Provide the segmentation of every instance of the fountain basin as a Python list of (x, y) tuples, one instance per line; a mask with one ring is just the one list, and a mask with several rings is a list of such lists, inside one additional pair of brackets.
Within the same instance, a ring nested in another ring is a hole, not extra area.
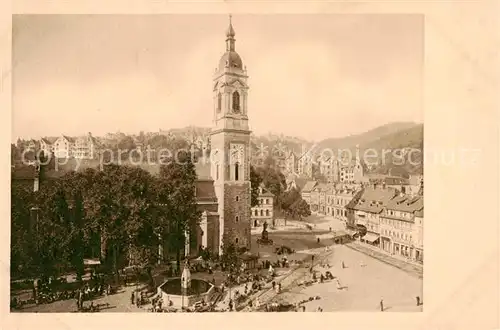
[(181, 278), (173, 278), (167, 280), (158, 287), (157, 290), (158, 294), (163, 301), (163, 306), (169, 306), (172, 301), (172, 306), (180, 308), (183, 307), (189, 307), (198, 302), (204, 301), (208, 303), (212, 294), (214, 293), (215, 287), (210, 282), (199, 279), (191, 279), (191, 284), (189, 288), (185, 289), (181, 288)]

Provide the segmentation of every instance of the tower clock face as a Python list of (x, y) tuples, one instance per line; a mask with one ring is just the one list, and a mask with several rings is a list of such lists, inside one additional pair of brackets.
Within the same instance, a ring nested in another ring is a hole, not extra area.
[(231, 147), (231, 160), (233, 164), (237, 162), (242, 163), (244, 156), (244, 145), (242, 144), (232, 144)]

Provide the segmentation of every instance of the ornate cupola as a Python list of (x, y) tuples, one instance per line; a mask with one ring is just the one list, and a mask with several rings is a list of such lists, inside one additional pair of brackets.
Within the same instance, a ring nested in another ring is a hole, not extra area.
[(226, 32), (226, 51), (221, 58), (219, 62), (219, 71), (224, 71), (225, 68), (243, 70), (243, 64), (240, 56), (235, 50), (235, 31), (232, 25), (231, 18), (231, 14), (229, 17), (229, 24), (228, 28)]

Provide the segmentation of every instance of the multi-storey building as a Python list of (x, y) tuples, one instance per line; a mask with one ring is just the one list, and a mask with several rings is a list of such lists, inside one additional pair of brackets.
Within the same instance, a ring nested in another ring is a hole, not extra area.
[(422, 261), (423, 255), (423, 200), (422, 196), (409, 196), (402, 193), (388, 202), (381, 216), (381, 248), (387, 252), (420, 261)]
[(349, 222), (355, 226), (362, 226), (366, 228), (367, 232), (361, 239), (370, 244), (378, 246), (380, 241), (380, 216), (386, 206), (398, 193), (395, 189), (389, 188), (382, 188), (375, 186), (369, 187), (362, 189), (358, 195), (345, 207), (351, 210), (352, 219), (348, 219)]
[(319, 166), (320, 172), (326, 179), (328, 183), (340, 182), (339, 181), (339, 174), (337, 170), (336, 172), (336, 163), (334, 157), (330, 157), (326, 159), (321, 158), (319, 162)]
[(292, 150), (287, 152), (287, 155), (285, 161), (285, 173), (286, 175), (293, 174), (298, 175), (298, 158), (294, 151)]
[(333, 191), (332, 200), (331, 215), (345, 223), (347, 222), (347, 212), (346, 205), (351, 201), (358, 190), (356, 188), (347, 186), (348, 185), (337, 184)]
[[(303, 200), (311, 206), (312, 204), (312, 192), (313, 190), (316, 186), (318, 184), (317, 181), (307, 181), (301, 190), (301, 196)], [(312, 207), (311, 210), (312, 212)]]
[(342, 183), (358, 183), (362, 182), (364, 175), (364, 170), (363, 166), (358, 158), (354, 161), (345, 162), (343, 161), (337, 161), (334, 165), (334, 170), (339, 174), (335, 174), (334, 177), (338, 177), (338, 181)]
[(94, 159), (98, 157), (99, 151), (99, 142), (89, 133), (85, 136), (78, 137), (73, 141), (75, 141), (73, 151), (73, 157), (79, 159)]
[(99, 152), (100, 144), (95, 137), (94, 138), (89, 132), (86, 136), (76, 137), (76, 138), (63, 135), (58, 138), (42, 138), (40, 141), (40, 147), (44, 154), (54, 156), (57, 158), (66, 158), (89, 159), (97, 159)]
[(261, 185), (259, 188), (258, 204), (251, 209), (251, 217), (254, 228), (263, 224), (263, 223), (272, 224), (274, 217), (274, 195), (266, 189)]
[(360, 240), (378, 247), (388, 253), (403, 256), (413, 260), (423, 262), (423, 189), (421, 189), (418, 195), (414, 195), (406, 194), (394, 188), (374, 185), (373, 186), (365, 188), (356, 193), (350, 203), (346, 206), (348, 218), (347, 221), (348, 227), (355, 228), (361, 226), (365, 227), (367, 232)]

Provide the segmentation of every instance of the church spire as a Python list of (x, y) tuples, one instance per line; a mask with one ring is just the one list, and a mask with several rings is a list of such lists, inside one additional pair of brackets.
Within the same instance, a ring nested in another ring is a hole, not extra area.
[(235, 51), (235, 41), (234, 36), (235, 38), (235, 33), (234, 29), (232, 25), (232, 15), (229, 15), (229, 26), (226, 32), (226, 50), (229, 51)]

